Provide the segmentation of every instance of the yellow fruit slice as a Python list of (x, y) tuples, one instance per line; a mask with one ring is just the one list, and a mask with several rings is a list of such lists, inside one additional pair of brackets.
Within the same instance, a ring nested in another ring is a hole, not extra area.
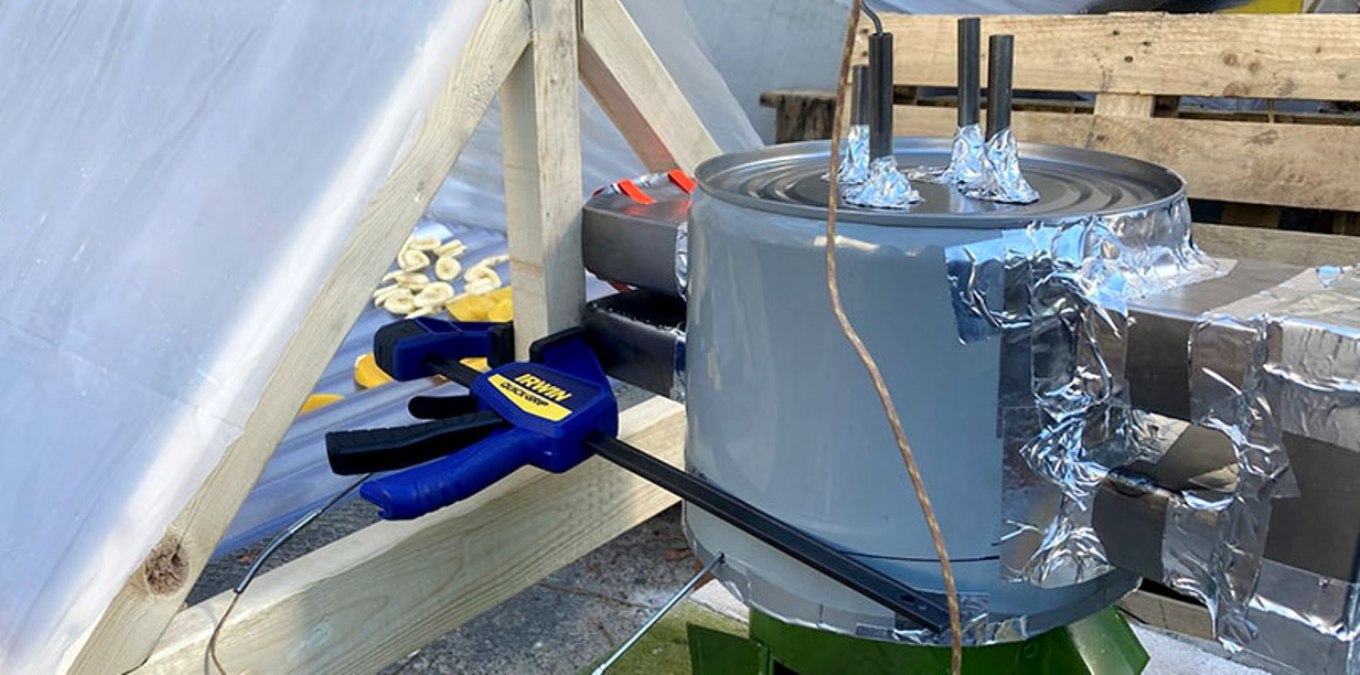
[(448, 303), (446, 307), (449, 312), (457, 321), (487, 321), (489, 312), (496, 307), (496, 301), (486, 296), (470, 295), (464, 295)]
[(511, 322), (513, 319), (513, 304), (511, 299), (506, 299), (498, 302), (492, 310), (488, 314), (488, 320), (494, 322)]
[(299, 410), (299, 415), (308, 413), (339, 401), (343, 400), (343, 396), (336, 394), (320, 393), (320, 394), (310, 394)]
[(354, 380), (356, 385), (362, 389), (373, 388), (394, 381), (391, 377), (378, 366), (372, 353), (366, 353), (357, 358), (354, 364)]
[(497, 301), (506, 300), (512, 297), (512, 287), (502, 287), (487, 294), (488, 297)]

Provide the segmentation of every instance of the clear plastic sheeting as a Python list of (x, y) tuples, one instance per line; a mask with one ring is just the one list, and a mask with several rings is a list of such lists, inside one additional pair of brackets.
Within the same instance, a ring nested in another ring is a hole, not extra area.
[(906, 175), (899, 170), (895, 156), (889, 154), (870, 161), (868, 175), (863, 182), (856, 185), (849, 185), (842, 189), (842, 197), (847, 203), (858, 206), (885, 209), (905, 209), (921, 199), (920, 193), (913, 189)]
[[(763, 144), (727, 84), (710, 59), (700, 33), (684, 4), (638, 0), (624, 0), (623, 4), (723, 153), (756, 148)], [(472, 136), (460, 159), (429, 207), (429, 216), (445, 222), (455, 222), (504, 231), (504, 183), (502, 174), (501, 127), (498, 107), (494, 105)], [(585, 87), (580, 88), (583, 184), (585, 195), (622, 177), (639, 175), (647, 172), (629, 145)]]
[(1011, 130), (1007, 127), (985, 142), (980, 175), (962, 187), (964, 194), (971, 198), (1004, 203), (1027, 204), (1038, 201), (1039, 195), (1023, 176), (1020, 166), (1018, 147)]
[(302, 0), (285, 4), (57, 1), (0, 7), (0, 123), (8, 135), (0, 154), (0, 246), (8, 255), (0, 274), (0, 348), (8, 380), (0, 399), (7, 423), (0, 468), (7, 508), (0, 509), (0, 672), (37, 673), (57, 670), (246, 424), (280, 353), (301, 321), (366, 203), (414, 133), (487, 3), (435, 1), (405, 4), (400, 11), (364, 0)]
[(967, 343), (999, 338), (1001, 351), (998, 413), (1003, 445), (1001, 560), (1004, 577), (1046, 588), (1068, 586), (1099, 577), (1111, 570), (1091, 520), (1095, 489), (1112, 469), (1156, 455), (1161, 432), (1149, 417), (1130, 407), (1124, 371), (1129, 299), (1218, 276), (1220, 267), (1191, 244), (1188, 209), (1182, 199), (1165, 207), (1034, 225), (945, 251), (960, 341)]
[(912, 180), (920, 180), (945, 184), (967, 185), (982, 177), (985, 163), (985, 144), (981, 127), (977, 123), (960, 127), (956, 130), (951, 148), (951, 159), (949, 165), (942, 167), (919, 167), (908, 171), (908, 177)]

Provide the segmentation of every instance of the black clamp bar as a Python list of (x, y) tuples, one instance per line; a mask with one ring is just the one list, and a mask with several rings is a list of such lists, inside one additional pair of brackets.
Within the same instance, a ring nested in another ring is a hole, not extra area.
[[(941, 600), (912, 588), (835, 549), (826, 543), (771, 516), (717, 487), (677, 469), (618, 439), (593, 434), (582, 445), (599, 456), (653, 483), (817, 571), (893, 611), (898, 615), (938, 634), (944, 633), (948, 626), (948, 611)], [(431, 355), (426, 362), (432, 369), (450, 380), (469, 387), (481, 373), (449, 358)]]

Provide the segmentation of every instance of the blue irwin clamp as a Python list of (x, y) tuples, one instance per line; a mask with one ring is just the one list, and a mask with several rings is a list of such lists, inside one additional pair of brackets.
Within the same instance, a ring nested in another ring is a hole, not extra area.
[[(579, 328), (552, 336), (533, 345), (533, 362), (509, 362), (476, 377), (470, 386), (471, 400), (464, 398), (444, 406), (456, 415), (409, 428), (328, 433), (327, 442), (333, 468), (346, 473), (387, 470), (410, 464), (413, 456), (424, 461), (433, 452), (412, 453), (395, 452), (409, 436), (418, 435), (425, 447), (437, 443), (444, 456), (394, 474), (368, 481), (361, 487), (360, 496), (380, 507), (384, 519), (412, 519), (470, 497), (526, 465), (560, 474), (578, 465), (591, 454), (581, 443), (588, 436), (598, 433), (611, 438), (617, 434), (618, 408), (607, 378)], [(375, 355), (381, 368), (398, 379), (413, 379), (439, 373), (459, 359), (485, 355), (496, 341), (486, 335), (489, 325), (439, 321), (424, 318), (394, 323), (375, 337)], [(368, 459), (360, 469), (353, 465), (356, 451)], [(383, 455), (393, 462), (384, 466)], [(429, 397), (422, 405), (431, 409)]]
[[(618, 409), (606, 375), (579, 327), (537, 341), (530, 350), (531, 362), (509, 362), (513, 342), (508, 324), (473, 324), (420, 318), (390, 324), (375, 334), (375, 357), (380, 368), (401, 380), (439, 375), (469, 386), (470, 396), (412, 398), (411, 415), (430, 421), (399, 428), (332, 432), (325, 436), (331, 467), (339, 475), (404, 470), (365, 482), (359, 494), (381, 508), (383, 519), (411, 519), (466, 499), (526, 465), (557, 473), (567, 471), (594, 454), (665, 489), (766, 544), (893, 611), (904, 619), (939, 633), (946, 629), (948, 614), (943, 602), (932, 594), (912, 588), (705, 481), (617, 439)], [(486, 356), (493, 369), (481, 374), (459, 363), (462, 358)]]

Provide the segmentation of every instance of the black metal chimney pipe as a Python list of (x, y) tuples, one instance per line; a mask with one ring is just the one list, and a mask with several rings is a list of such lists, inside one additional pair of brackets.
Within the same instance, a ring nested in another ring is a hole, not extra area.
[(852, 69), (851, 124), (856, 126), (869, 124), (871, 101), (870, 92), (871, 86), (869, 68), (865, 65), (855, 65)]
[(870, 130), (870, 156), (871, 160), (892, 154), (893, 96), (893, 42), (891, 33), (874, 33), (868, 37), (869, 76), (870, 84), (869, 90), (870, 108), (869, 122)]
[(988, 141), (1003, 130), (1010, 127), (1013, 92), (1012, 74), (1013, 60), (1013, 35), (992, 35), (989, 41), (987, 128), (986, 133)]
[(958, 126), (962, 127), (980, 123), (980, 50), (980, 19), (976, 17), (958, 19), (957, 65), (958, 69), (957, 80)]

